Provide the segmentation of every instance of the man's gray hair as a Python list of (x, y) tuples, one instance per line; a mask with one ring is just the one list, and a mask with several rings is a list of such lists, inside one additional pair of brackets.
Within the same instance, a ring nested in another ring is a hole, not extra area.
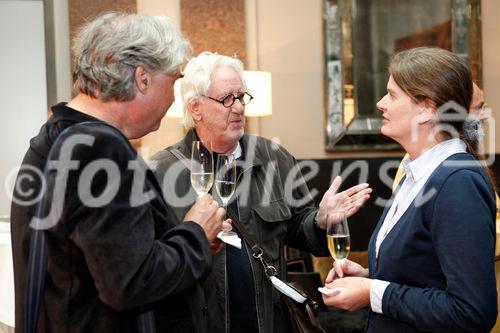
[(211, 85), (211, 77), (214, 71), (219, 68), (233, 68), (240, 78), (245, 90), (246, 86), (243, 74), (243, 65), (241, 61), (233, 57), (229, 57), (206, 51), (201, 53), (196, 57), (192, 58), (187, 64), (184, 70), (184, 76), (181, 81), (181, 92), (183, 104), (183, 125), (187, 128), (193, 128), (195, 125), (192, 115), (189, 109), (189, 103), (203, 95), (206, 95)]
[(73, 88), (75, 93), (83, 93), (104, 101), (114, 100), (119, 101), (127, 101), (133, 99), (136, 92), (134, 86), (134, 74), (137, 67), (142, 66), (153, 74), (164, 73), (175, 75), (186, 60), (191, 49), (189, 42), (183, 38), (167, 17), (115, 12), (111, 12), (100, 16), (89, 22), (82, 27), (74, 38), (73, 55), (74, 64), (73, 77)]

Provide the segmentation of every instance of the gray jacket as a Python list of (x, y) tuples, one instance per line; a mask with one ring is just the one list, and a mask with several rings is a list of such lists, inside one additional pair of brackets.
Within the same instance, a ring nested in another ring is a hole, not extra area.
[[(252, 236), (261, 246), (273, 265), (277, 268), (279, 278), (286, 280), (286, 268), (284, 254), (284, 244), (319, 255), (328, 255), (325, 232), (314, 225), (314, 218), (317, 210), (294, 157), (278, 144), (260, 137), (244, 135), (240, 142), (243, 151), (242, 172), (238, 180), (238, 203), (241, 222)], [(190, 184), (190, 176), (189, 167), (192, 141), (197, 139), (192, 129), (185, 138), (173, 146), (159, 152), (151, 158), (150, 165), (161, 185), (166, 198), (174, 198), (170, 204), (181, 220), (196, 198), (196, 194)], [(258, 324), (260, 333), (287, 332), (287, 325), (278, 291), (271, 284), (258, 261), (251, 257), (251, 251), (246, 245), (244, 248), (250, 256), (250, 260), (253, 276)], [(212, 271), (205, 284), (209, 332), (228, 332), (230, 323), (228, 305), (226, 271), (226, 256), (224, 247), (215, 257)], [(212, 191), (212, 195), (216, 196), (216, 191)]]

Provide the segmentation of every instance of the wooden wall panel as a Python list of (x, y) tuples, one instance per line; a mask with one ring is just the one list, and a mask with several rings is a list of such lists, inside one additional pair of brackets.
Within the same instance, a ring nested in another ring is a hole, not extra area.
[(70, 39), (74, 36), (75, 31), (84, 23), (102, 13), (109, 11), (124, 11), (133, 13), (137, 13), (137, 5), (136, 0), (84, 0), (86, 1), (78, 0), (69, 0), (68, 5), (70, 32)]
[(245, 23), (245, 4), (244, 0), (181, 0), (181, 29), (193, 45), (194, 53), (196, 55), (203, 51), (210, 51), (229, 56), (236, 56), (246, 64)]

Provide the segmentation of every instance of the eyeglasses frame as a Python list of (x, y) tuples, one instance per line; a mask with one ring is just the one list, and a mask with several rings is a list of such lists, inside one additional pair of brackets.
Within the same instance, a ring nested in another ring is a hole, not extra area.
[[(218, 99), (208, 96), (204, 95), (200, 95), (202, 96), (212, 100), (221, 104), (226, 108), (231, 108), (238, 99), (242, 105), (246, 105), (250, 103), (254, 98), (250, 93), (246, 91), (241, 93), (237, 95), (231, 93), (226, 95), (220, 99)], [(225, 105), (224, 102), (229, 96), (233, 96), (233, 102), (229, 105)], [(250, 100), (246, 103), (243, 102), (243, 97), (246, 95), (250, 96)]]

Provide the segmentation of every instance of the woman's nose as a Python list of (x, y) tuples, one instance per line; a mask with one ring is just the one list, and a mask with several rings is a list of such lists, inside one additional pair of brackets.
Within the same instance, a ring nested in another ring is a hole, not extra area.
[(382, 112), (385, 112), (386, 110), (386, 103), (387, 93), (385, 96), (376, 103), (376, 107)]

